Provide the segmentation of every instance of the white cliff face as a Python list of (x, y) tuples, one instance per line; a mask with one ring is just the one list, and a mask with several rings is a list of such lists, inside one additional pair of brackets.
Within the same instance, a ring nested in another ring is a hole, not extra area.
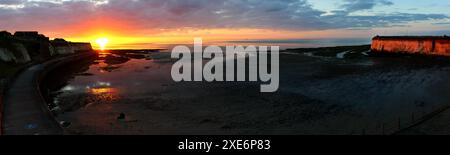
[(72, 46), (75, 52), (78, 51), (88, 51), (92, 50), (92, 46), (90, 44), (86, 43), (87, 44), (72, 44)]
[(50, 57), (51, 56), (57, 55), (55, 48), (51, 45), (49, 44)]
[(13, 45), (18, 52), (18, 56), (16, 58), (16, 62), (19, 63), (25, 63), (31, 61), (31, 59), (24, 45), (22, 44), (17, 43), (13, 44)]
[(56, 46), (52, 48), (54, 48), (55, 54), (62, 55), (68, 54), (72, 54), (81, 51), (88, 51), (92, 50), (92, 46), (89, 44), (77, 43), (79, 44), (71, 44), (68, 46)]
[(17, 53), (12, 53), (14, 52), (6, 48), (1, 48), (0, 46), (0, 60), (6, 62), (21, 63), (25, 63), (31, 61), (31, 59), (26, 49), (23, 44), (22, 44), (17, 43), (13, 44), (13, 47)]
[(56, 46), (58, 47), (54, 47), (56, 54), (61, 55), (72, 54), (74, 53), (74, 49), (70, 46)]
[(1, 48), (0, 46), (0, 60), (4, 62), (16, 62), (16, 59), (12, 52), (5, 48)]
[[(12, 44), (6, 47), (0, 47), (0, 61), (4, 62), (15, 63), (26, 63), (31, 61), (31, 58), (24, 44), (20, 43), (9, 43)], [(92, 50), (92, 46), (88, 43), (69, 43), (66, 45), (53, 45), (49, 44), (48, 47), (48, 51), (45, 49), (35, 49), (40, 51), (42, 50), (45, 52), (49, 52), (49, 56), (62, 55), (72, 54), (74, 53), (84, 51), (90, 51)]]

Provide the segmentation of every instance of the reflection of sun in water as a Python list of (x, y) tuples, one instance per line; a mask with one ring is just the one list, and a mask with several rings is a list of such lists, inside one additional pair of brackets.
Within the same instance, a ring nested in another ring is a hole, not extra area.
[(86, 86), (87, 93), (89, 93), (88, 100), (89, 102), (102, 103), (108, 103), (118, 99), (119, 97), (119, 90), (111, 86), (111, 83), (107, 82), (98, 82), (94, 84), (89, 86)]
[(115, 89), (111, 88), (92, 88), (91, 91), (92, 94), (97, 95), (109, 93), (114, 93), (115, 91)]
[(107, 38), (100, 38), (96, 40), (96, 42), (100, 47), (101, 50), (105, 50), (105, 48), (109, 41)]

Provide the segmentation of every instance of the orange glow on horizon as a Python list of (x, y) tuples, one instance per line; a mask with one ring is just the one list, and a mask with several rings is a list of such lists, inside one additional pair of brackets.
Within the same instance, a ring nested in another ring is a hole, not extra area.
[(96, 40), (97, 45), (101, 48), (99, 49), (103, 51), (104, 50), (105, 50), (107, 43), (108, 45), (109, 40), (106, 38), (100, 38)]
[[(348, 30), (331, 30), (309, 31), (296, 31), (282, 30), (260, 29), (243, 28), (229, 29), (197, 29), (193, 28), (187, 29), (165, 30), (161, 30), (157, 32), (153, 31), (144, 31), (132, 30), (127, 32), (127, 29), (99, 28), (93, 28), (77, 35), (71, 35), (67, 37), (58, 35), (58, 37), (65, 38), (70, 41), (79, 42), (90, 42), (94, 49), (106, 50), (109, 49), (159, 49), (163, 48), (168, 44), (172, 45), (181, 44), (192, 44), (194, 38), (199, 37), (203, 39), (204, 44), (225, 41), (249, 40), (280, 39), (309, 39), (332, 38), (341, 38), (347, 36)], [(99, 38), (107, 38), (108, 42), (102, 46), (102, 45), (98, 43)], [(372, 34), (361, 33), (360, 36), (365, 36), (363, 35), (371, 36)], [(90, 32), (87, 35), (86, 32)]]

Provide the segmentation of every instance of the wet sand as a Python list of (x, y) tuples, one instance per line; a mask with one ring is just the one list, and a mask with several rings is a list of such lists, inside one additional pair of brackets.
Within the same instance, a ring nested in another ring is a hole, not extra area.
[[(115, 52), (101, 56), (96, 60), (90, 60), (55, 72), (54, 77), (43, 84), (48, 88), (48, 100), (58, 114), (57, 120), (71, 122), (66, 129), (66, 134), (390, 134), (408, 125), (412, 115), (418, 118), (442, 106), (446, 106), (450, 98), (446, 93), (450, 86), (449, 76), (450, 64), (446, 58), (420, 58), (412, 56), (368, 56), (369, 46), (356, 46), (352, 47), (322, 48), (287, 50), (280, 55), (280, 90), (275, 93), (259, 93), (259, 83), (255, 82), (186, 82), (176, 83), (171, 80), (170, 70), (174, 60), (170, 59), (170, 53), (157, 53), (141, 54), (134, 52)], [(123, 113), (125, 119), (117, 119)]]

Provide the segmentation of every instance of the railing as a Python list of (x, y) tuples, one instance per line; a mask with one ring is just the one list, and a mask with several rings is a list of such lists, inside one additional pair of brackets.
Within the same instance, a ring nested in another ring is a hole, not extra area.
[[(442, 105), (440, 106), (431, 106), (433, 107), (423, 109), (420, 111), (413, 112), (408, 115), (404, 115), (397, 117), (397, 119), (385, 122), (380, 122), (362, 129), (360, 132), (361, 135), (386, 135), (409, 134), (415, 134), (413, 133), (407, 133), (407, 131), (424, 123), (428, 121), (438, 115), (448, 110), (450, 110), (450, 105)], [(351, 134), (355, 134), (359, 135), (358, 131)]]

